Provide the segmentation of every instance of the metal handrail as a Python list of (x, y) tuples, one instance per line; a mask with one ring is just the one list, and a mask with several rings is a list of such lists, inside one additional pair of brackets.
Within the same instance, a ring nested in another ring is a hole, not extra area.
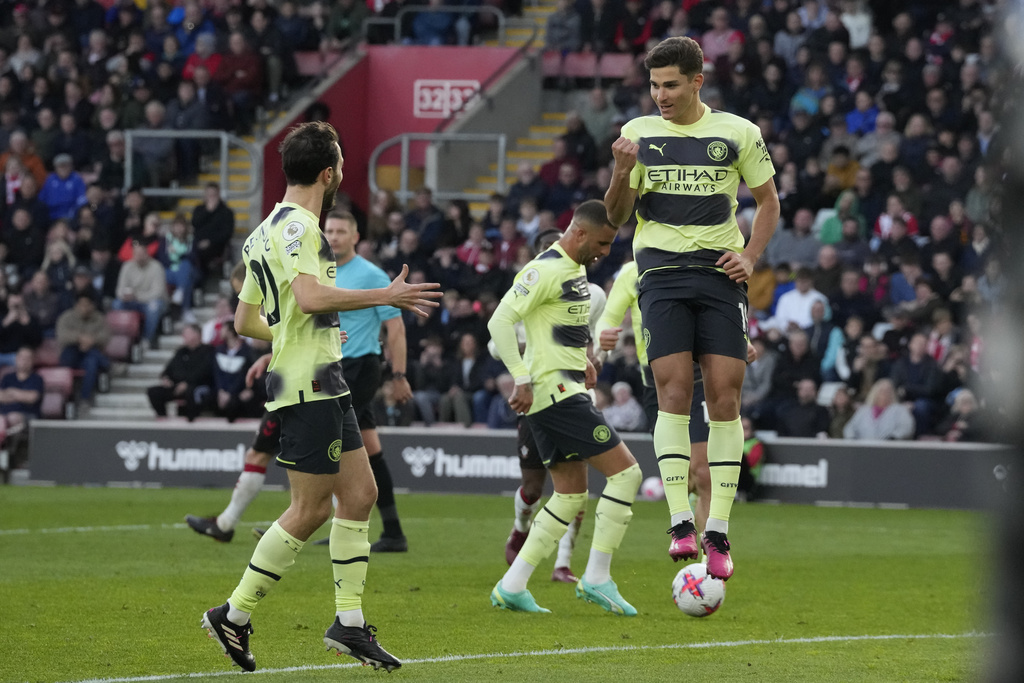
[[(172, 129), (150, 130), (129, 129), (124, 131), (126, 147), (124, 191), (130, 190), (134, 167), (133, 140), (137, 138), (206, 139), (215, 139), (220, 141), (220, 185), (222, 194), (225, 199), (246, 198), (256, 192), (259, 186), (260, 173), (251, 173), (244, 190), (231, 190), (229, 179), (229, 148), (233, 146), (246, 150), (253, 164), (253, 168), (258, 170), (261, 163), (262, 153), (256, 146), (232, 134), (223, 131), (209, 130), (178, 130)], [(145, 196), (159, 197), (200, 198), (204, 196), (204, 188), (171, 188), (147, 187), (142, 189)]]
[(459, 106), (452, 110), (448, 117), (441, 121), (435, 128), (435, 133), (440, 133), (450, 124), (454, 121), (456, 117), (464, 111), (469, 104), (476, 102), (478, 98), (483, 98), (486, 104), (490, 105), (490, 97), (485, 91), (490, 87), (492, 83), (505, 74), (509, 67), (516, 62), (531, 49), (538, 34), (538, 27), (535, 23), (532, 27), (532, 32), (525, 44), (521, 46), (486, 79), (482, 82), (471, 97), (463, 99)]
[(374, 25), (394, 24), (394, 41), (399, 44), (402, 39), (401, 31), (402, 27), (402, 19), (409, 13), (435, 13), (439, 12), (461, 14), (476, 14), (481, 12), (495, 15), (497, 19), (499, 44), (504, 44), (506, 40), (506, 17), (498, 8), (488, 5), (480, 5), (471, 7), (422, 7), (418, 6), (404, 7), (397, 12), (394, 17), (387, 18), (383, 17), (369, 17), (363, 20), (362, 29), (362, 34), (367, 36), (367, 26)]
[[(497, 176), (497, 191), (506, 192), (506, 169), (507, 135), (500, 133), (465, 133), (461, 134), (443, 133), (404, 133), (384, 141), (375, 148), (368, 162), (368, 178), (371, 192), (375, 193), (380, 189), (376, 181), (377, 161), (383, 152), (396, 144), (401, 144), (400, 188), (395, 194), (399, 202), (406, 202), (414, 196), (415, 192), (409, 189), (409, 162), (410, 142), (415, 141), (463, 143), (484, 142), (496, 142), (498, 151)], [(467, 200), (480, 199), (477, 193), (439, 191), (433, 191), (434, 199), (442, 200), (463, 199)]]

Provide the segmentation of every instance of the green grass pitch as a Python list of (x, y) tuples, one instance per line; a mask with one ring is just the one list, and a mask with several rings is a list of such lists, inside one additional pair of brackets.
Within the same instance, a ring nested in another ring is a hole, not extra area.
[[(502, 547), (511, 523), (512, 501), (500, 497), (407, 495), (397, 500), (411, 548), (409, 554), (372, 556), (363, 608), (385, 647), (407, 663), (389, 681), (844, 681), (975, 681), (981, 676), (990, 586), (974, 564), (982, 549), (971, 540), (987, 520), (969, 512), (845, 509), (747, 504), (734, 507), (730, 537), (737, 569), (720, 612), (702, 620), (685, 616), (671, 602), (670, 583), (679, 567), (668, 560), (665, 503), (637, 502), (632, 525), (611, 569), (621, 591), (640, 611), (637, 618), (615, 617), (575, 598), (572, 586), (549, 582), (551, 563), (539, 567), (530, 585), (538, 601), (554, 614), (529, 616), (491, 608), (487, 594), (506, 568)], [(235, 586), (256, 542), (249, 532), (255, 522), (274, 519), (287, 506), (287, 493), (265, 491), (251, 506), (230, 545), (199, 537), (181, 522), (186, 513), (211, 514), (225, 505), (228, 491), (0, 487), (0, 682), (75, 682), (93, 679), (194, 681), (240, 675), (198, 625), (202, 610), (223, 603)], [(327, 547), (307, 546), (288, 575), (254, 614), (253, 649), (259, 683), (360, 680), (385, 676), (324, 651), (321, 638), (333, 617), (333, 586)], [(589, 548), (594, 517), (588, 513), (572, 567), (582, 573)], [(370, 524), (373, 539), (380, 529), (376, 515)]]

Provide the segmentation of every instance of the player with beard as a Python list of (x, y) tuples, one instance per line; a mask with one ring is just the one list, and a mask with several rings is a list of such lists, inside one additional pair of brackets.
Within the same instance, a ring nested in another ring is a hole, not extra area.
[(267, 411), (277, 411), (281, 421), (281, 451), (276, 462), (287, 469), (292, 503), (260, 540), (237, 587), (226, 603), (203, 614), (201, 624), (239, 667), (255, 671), (255, 659), (249, 648), (250, 614), (290, 567), (309, 536), (330, 517), (332, 493), (338, 500), (331, 531), (330, 548), (334, 575), (336, 618), (323, 637), (324, 645), (375, 667), (392, 671), (402, 664), (381, 647), (362, 615), (362, 601), (369, 553), (368, 522), (377, 491), (342, 371), (338, 312), (389, 305), (426, 315), (421, 307), (437, 307), (437, 284), (406, 284), (407, 267), (386, 289), (350, 290), (336, 288), (334, 253), (319, 227), (320, 213), (332, 209), (342, 174), (343, 161), (336, 131), (326, 122), (312, 122), (293, 127), (280, 147), (287, 186), (283, 200), (247, 239), (242, 250), (246, 271), (234, 324), (239, 334), (272, 342), (273, 358), (267, 371)]

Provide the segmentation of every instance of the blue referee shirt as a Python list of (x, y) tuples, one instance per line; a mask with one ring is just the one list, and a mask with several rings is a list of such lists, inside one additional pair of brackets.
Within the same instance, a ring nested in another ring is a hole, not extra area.
[[(377, 355), (381, 354), (380, 335), (380, 326), (384, 321), (400, 316), (399, 309), (388, 306), (379, 306), (373, 308), (339, 312), (340, 329), (347, 332), (348, 340), (343, 347), (343, 358), (355, 358), (372, 354)], [(391, 280), (383, 270), (356, 254), (352, 260), (336, 269), (336, 284), (339, 288), (362, 290), (387, 287)]]

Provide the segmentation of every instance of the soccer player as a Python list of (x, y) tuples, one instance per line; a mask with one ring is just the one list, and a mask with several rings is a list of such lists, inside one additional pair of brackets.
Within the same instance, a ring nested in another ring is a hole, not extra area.
[[(745, 283), (773, 233), (779, 218), (779, 202), (773, 179), (774, 168), (757, 126), (739, 117), (711, 109), (701, 102), (703, 55), (699, 44), (686, 37), (665, 39), (649, 52), (644, 64), (650, 71), (650, 89), (662, 116), (636, 118), (623, 126), (622, 135), (613, 144), (614, 170), (606, 198), (609, 216), (614, 226), (627, 222), (636, 204), (637, 226), (633, 244), (639, 279), (644, 343), (655, 380), (659, 409), (653, 440), (671, 514), (670, 556), (675, 560), (695, 558), (698, 554), (698, 537), (688, 499), (689, 426), (693, 387), (693, 359), (701, 365), (709, 420), (708, 453), (712, 491), (708, 523), (701, 539), (709, 574), (726, 581), (733, 573), (727, 529), (740, 469), (743, 435), (739, 417), (740, 397), (747, 355), (747, 300)], [(746, 247), (735, 217), (737, 188), (742, 175), (757, 205)]]
[(312, 122), (293, 127), (280, 147), (287, 188), (282, 201), (247, 239), (242, 249), (247, 268), (234, 323), (239, 334), (273, 342), (273, 358), (267, 372), (268, 411), (276, 411), (281, 421), (281, 452), (276, 461), (288, 470), (292, 503), (259, 541), (240, 582), (226, 603), (203, 614), (201, 624), (236, 664), (248, 671), (255, 671), (255, 659), (249, 648), (250, 614), (289, 569), (310, 535), (330, 517), (332, 492), (339, 500), (332, 525), (330, 547), (334, 575), (336, 618), (324, 635), (324, 645), (375, 667), (392, 671), (402, 664), (379, 644), (361, 611), (369, 551), (368, 520), (377, 492), (342, 372), (338, 311), (391, 305), (426, 315), (420, 307), (436, 306), (437, 285), (405, 283), (408, 267), (385, 289), (349, 290), (336, 288), (334, 254), (319, 226), (320, 213), (332, 209), (342, 174), (343, 161), (336, 131), (326, 122)]
[[(707, 445), (709, 429), (703, 381), (699, 363), (694, 363), (694, 387), (690, 410), (689, 435), (691, 450), (688, 472), (688, 491), (696, 495), (696, 505), (694, 511), (694, 523), (699, 533), (704, 531), (710, 508), (711, 482), (707, 456)], [(643, 340), (642, 316), (638, 300), (639, 291), (636, 261), (624, 264), (615, 279), (604, 312), (596, 326), (601, 351), (606, 353), (615, 349), (622, 331), (620, 325), (624, 319), (626, 310), (631, 310), (631, 323), (636, 340)], [(658, 411), (657, 395), (644, 344), (637, 343), (637, 352), (644, 387), (642, 401), (649, 428), (653, 431), (657, 423)], [(756, 350), (748, 343), (747, 363), (756, 359)]]
[[(344, 378), (352, 393), (352, 403), (378, 488), (377, 504), (384, 526), (381, 538), (371, 546), (371, 552), (406, 552), (408, 547), (398, 518), (391, 476), (383, 455), (371, 408), (371, 402), (381, 382), (380, 345), (379, 337), (382, 324), (387, 332), (387, 341), (391, 357), (397, 401), (404, 402), (411, 398), (411, 389), (405, 377), (406, 357), (405, 326), (398, 310), (390, 306), (339, 313), (345, 347)], [(246, 453), (244, 471), (239, 477), (227, 509), (215, 517), (186, 516), (187, 524), (197, 532), (227, 543), (233, 538), (233, 527), (262, 487), (270, 459), (280, 451), (280, 422), (275, 413), (265, 413), (253, 445)], [(359, 237), (354, 216), (346, 211), (333, 211), (326, 217), (324, 233), (335, 255), (337, 285), (353, 289), (368, 289), (387, 285), (389, 281), (384, 272), (354, 252)], [(257, 361), (247, 377), (247, 384), (262, 373), (272, 357), (268, 353)], [(329, 539), (322, 539), (314, 545), (328, 544)], [(260, 538), (265, 530), (253, 529)]]
[[(536, 566), (554, 550), (567, 528), (586, 503), (588, 463), (608, 478), (596, 510), (594, 538), (586, 570), (576, 586), (576, 595), (617, 615), (635, 616), (637, 610), (622, 597), (610, 573), (611, 556), (619, 546), (632, 516), (631, 508), (642, 476), (635, 459), (593, 404), (586, 390), (596, 382), (596, 371), (588, 358), (590, 294), (585, 267), (607, 254), (616, 234), (602, 202), (592, 199), (579, 205), (565, 234), (553, 246), (530, 262), (517, 276), (487, 325), (498, 351), (516, 384), (508, 404), (526, 417), (541, 456), (553, 479), (554, 493), (533, 521), (529, 536), (507, 572), (491, 590), (491, 603), (501, 608), (527, 612), (550, 612), (538, 605), (526, 585)], [(522, 319), (527, 337), (525, 361), (520, 352), (513, 325)]]
[[(520, 415), (517, 419), (517, 451), (520, 457), (521, 485), (514, 494), (514, 518), (513, 527), (506, 542), (505, 553), (507, 563), (511, 565), (527, 539), (534, 515), (537, 511), (547, 477), (547, 471), (525, 416)], [(579, 580), (571, 570), (570, 562), (585, 510), (580, 510), (559, 542), (551, 581), (576, 584)], [(588, 287), (591, 296), (590, 321), (591, 337), (598, 318), (603, 310), (606, 300), (603, 290), (597, 287)], [(558, 228), (549, 228), (534, 237), (535, 252), (539, 254), (550, 248), (563, 234)], [(521, 320), (515, 327), (521, 352), (525, 345), (525, 333)], [(491, 355), (502, 360), (492, 341), (487, 345)]]

